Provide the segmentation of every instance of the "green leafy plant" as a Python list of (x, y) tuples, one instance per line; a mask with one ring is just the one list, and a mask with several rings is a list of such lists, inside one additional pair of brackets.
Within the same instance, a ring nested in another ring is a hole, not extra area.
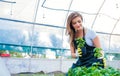
[(6, 50), (0, 50), (0, 54), (5, 53), (6, 53)]
[(82, 52), (81, 48), (84, 47), (85, 42), (86, 41), (82, 39), (84, 38), (78, 38), (76, 39), (77, 49), (79, 57), (82, 57)]
[(84, 47), (85, 41), (83, 38), (79, 38), (75, 39), (77, 44), (77, 48), (79, 48)]
[[(111, 67), (104, 68), (98, 67), (100, 68), (96, 67), (97, 65), (96, 66), (92, 66), (87, 68), (83, 66), (84, 67), (77, 67), (73, 69), (71, 67), (68, 72), (68, 76), (120, 76), (120, 71), (115, 69)], [(99, 65), (98, 62), (97, 64)]]
[(96, 48), (92, 51), (94, 51), (94, 56), (98, 58), (102, 57), (103, 56), (101, 52), (102, 50), (102, 48)]

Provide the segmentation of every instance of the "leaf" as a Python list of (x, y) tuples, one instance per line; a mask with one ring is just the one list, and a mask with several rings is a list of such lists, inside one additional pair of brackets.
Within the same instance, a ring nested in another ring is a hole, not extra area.
[[(73, 69), (69, 69), (68, 76), (120, 76), (120, 71), (117, 70), (111, 67), (103, 68), (99, 68), (96, 66), (92, 66), (88, 68), (84, 67), (77, 67)], [(101, 63), (96, 63), (94, 64), (98, 65)]]
[(101, 56), (102, 58), (102, 52), (101, 54), (102, 48), (94, 48), (93, 52), (94, 50), (94, 57), (100, 58)]
[(77, 45), (78, 43), (77, 47), (82, 48), (80, 47), (84, 47), (85, 42), (86, 41), (82, 39), (84, 38), (77, 38), (76, 40), (75, 38)]

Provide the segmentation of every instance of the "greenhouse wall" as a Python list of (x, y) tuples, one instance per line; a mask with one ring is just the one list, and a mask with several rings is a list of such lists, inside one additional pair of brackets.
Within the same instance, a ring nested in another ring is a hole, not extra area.
[[(23, 58), (2, 58), (4, 61), (7, 67), (11, 74), (13, 74), (25, 72), (33, 72), (33, 73), (42, 71), (46, 73), (57, 71), (61, 71), (66, 73), (71, 66), (72, 64), (73, 63), (77, 60), (75, 59), (42, 59), (28, 58), (27, 59)], [(120, 62), (120, 60), (115, 60), (111, 61), (107, 60), (107, 66), (109, 66), (113, 67), (117, 69), (120, 69), (120, 65), (118, 65)]]

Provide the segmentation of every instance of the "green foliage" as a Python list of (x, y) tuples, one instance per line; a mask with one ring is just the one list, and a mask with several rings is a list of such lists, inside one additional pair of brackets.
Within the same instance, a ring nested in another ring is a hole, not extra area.
[(84, 47), (85, 41), (84, 42), (83, 38), (78, 38), (76, 39), (77, 49), (79, 57), (82, 57), (82, 52), (81, 48)]
[[(9, 51), (10, 57), (24, 58), (23, 57), (21, 52)], [(6, 53), (6, 50), (0, 50), (0, 54)]]
[(100, 48), (96, 48), (92, 51), (94, 51), (94, 56), (98, 58), (102, 57), (102, 52), (101, 54), (102, 49)]
[(84, 47), (85, 42), (86, 41), (82, 39), (84, 38), (77, 38), (76, 41), (77, 45), (78, 43), (77, 47), (79, 48)]
[(0, 54), (5, 53), (7, 52), (4, 50), (0, 50)]
[(120, 71), (117, 70), (111, 67), (104, 68), (93, 66), (87, 68), (85, 67), (77, 67), (73, 69), (71, 67), (68, 72), (68, 76), (120, 76)]

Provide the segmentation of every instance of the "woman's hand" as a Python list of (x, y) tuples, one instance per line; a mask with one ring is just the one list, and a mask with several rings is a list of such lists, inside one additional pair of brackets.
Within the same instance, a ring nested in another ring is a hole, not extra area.
[(82, 57), (82, 52), (81, 48), (79, 48), (77, 49), (78, 53), (78, 56), (81, 57)]
[(103, 58), (104, 56), (104, 51), (103, 53), (102, 48), (96, 48), (92, 51), (94, 51), (94, 56), (98, 58)]

